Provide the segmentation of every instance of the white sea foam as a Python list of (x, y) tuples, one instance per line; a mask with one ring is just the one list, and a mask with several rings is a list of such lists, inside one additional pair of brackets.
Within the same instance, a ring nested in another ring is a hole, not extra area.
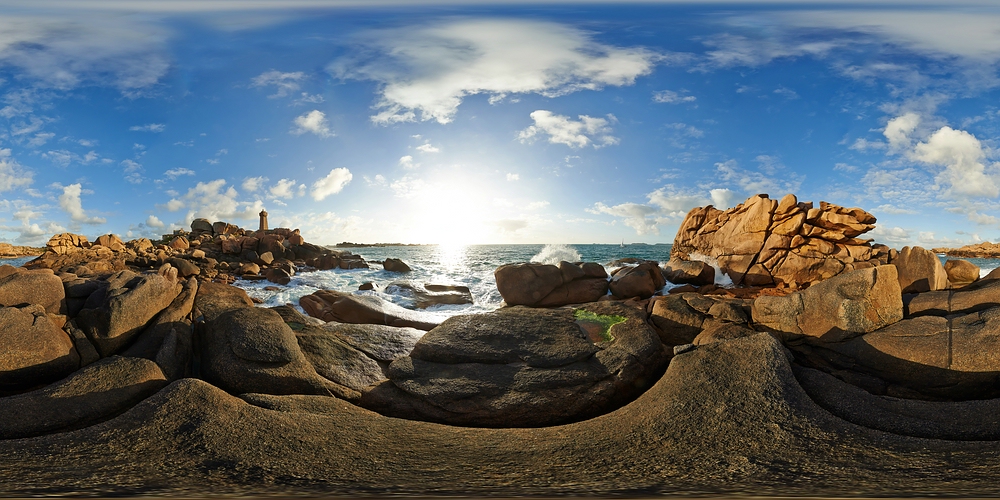
[(733, 281), (727, 274), (723, 273), (718, 264), (717, 260), (706, 255), (695, 253), (689, 254), (689, 260), (705, 262), (713, 267), (715, 271), (715, 284), (721, 287), (728, 288), (733, 286)]
[(561, 261), (573, 262), (577, 262), (581, 260), (581, 254), (575, 249), (567, 245), (557, 244), (550, 244), (543, 247), (541, 251), (529, 260), (532, 262), (547, 264), (557, 264)]

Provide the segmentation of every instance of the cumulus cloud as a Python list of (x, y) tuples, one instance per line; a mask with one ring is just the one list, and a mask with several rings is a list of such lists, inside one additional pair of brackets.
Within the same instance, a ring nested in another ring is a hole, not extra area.
[(106, 219), (94, 216), (89, 216), (83, 208), (81, 199), (82, 187), (81, 183), (77, 183), (62, 187), (63, 192), (58, 199), (60, 206), (66, 213), (70, 215), (71, 220), (79, 223), (96, 225), (105, 223)]
[(925, 165), (933, 169), (936, 184), (945, 189), (944, 194), (952, 198), (975, 197), (984, 197), (995, 198), (1000, 195), (1000, 190), (995, 174), (1000, 165), (993, 163), (987, 168), (987, 153), (982, 143), (971, 133), (945, 126), (939, 128), (925, 137), (919, 137), (922, 118), (918, 113), (909, 112), (889, 120), (883, 132), (888, 141), (892, 151), (901, 154), (908, 159)]
[(415, 164), (413, 156), (407, 155), (400, 158), (398, 164), (405, 169), (413, 169), (419, 167), (419, 164)]
[(149, 215), (145, 222), (145, 225), (152, 228), (162, 228), (166, 225), (158, 218), (154, 215)]
[(679, 191), (672, 185), (666, 185), (647, 194), (648, 204), (642, 204), (629, 202), (611, 206), (599, 202), (585, 211), (594, 214), (605, 214), (620, 218), (625, 225), (636, 230), (637, 235), (654, 234), (659, 234), (659, 226), (680, 220), (693, 208), (710, 204), (711, 199), (700, 194)]
[(760, 172), (747, 170), (740, 168), (735, 160), (730, 160), (714, 164), (721, 180), (734, 184), (739, 187), (742, 192), (753, 194), (769, 194), (776, 197), (780, 194), (797, 192), (802, 180), (800, 176), (793, 174), (785, 175), (780, 179), (766, 175)]
[(301, 135), (307, 133), (312, 133), (322, 138), (331, 137), (335, 135), (330, 129), (325, 113), (318, 110), (314, 110), (297, 117), (292, 121), (295, 126), (290, 132), (295, 135)]
[(331, 195), (338, 193), (352, 180), (353, 176), (348, 168), (333, 168), (327, 176), (313, 183), (311, 189), (311, 196), (316, 201), (321, 201)]
[(270, 70), (259, 75), (251, 79), (251, 87), (265, 87), (274, 86), (276, 89), (275, 94), (269, 95), (268, 98), (277, 98), (284, 97), (300, 89), (300, 83), (305, 77), (305, 73), (301, 72), (282, 72), (275, 70)]
[(156, 133), (163, 132), (166, 126), (165, 124), (149, 123), (150, 124), (130, 126), (129, 131), (151, 132)]
[(337, 77), (378, 82), (380, 96), (375, 106), (380, 111), (370, 119), (379, 125), (418, 120), (435, 120), (442, 124), (452, 122), (462, 100), (468, 95), (489, 94), (496, 101), (509, 94), (535, 93), (551, 97), (586, 89), (595, 90), (608, 86), (632, 85), (637, 77), (649, 74), (656, 63), (667, 57), (639, 47), (618, 47), (594, 41), (590, 33), (567, 25), (542, 21), (491, 19), (466, 19), (429, 26), (375, 31), (359, 41), (362, 47), (354, 53), (375, 56), (364, 59), (359, 56), (346, 57), (334, 62), (328, 69)]
[(417, 147), (416, 149), (424, 153), (435, 153), (440, 152), (440, 149), (428, 143), (422, 145)]
[(509, 181), (516, 181), (520, 180), (519, 174), (513, 173), (507, 173), (505, 178)]
[(729, 189), (720, 188), (710, 190), (710, 196), (714, 207), (725, 210), (735, 205), (734, 201), (737, 201), (737, 194)]
[(530, 114), (534, 124), (519, 132), (518, 139), (522, 142), (529, 142), (539, 135), (547, 135), (549, 143), (558, 144), (564, 144), (573, 148), (581, 148), (591, 144), (596, 148), (618, 144), (620, 139), (611, 135), (613, 131), (609, 123), (616, 120), (613, 115), (608, 115), (608, 119), (591, 117), (586, 115), (580, 115), (578, 120), (574, 120), (566, 116), (558, 115), (546, 110), (536, 110)]
[(866, 234), (877, 242), (885, 244), (892, 247), (904, 246), (910, 243), (912, 238), (908, 231), (900, 227), (890, 227), (882, 225), (876, 225), (876, 227)]
[(268, 180), (268, 178), (261, 176), (256, 177), (249, 177), (244, 179), (241, 186), (245, 191), (250, 192), (255, 192), (261, 189)]
[(629, 227), (635, 229), (638, 235), (651, 234), (660, 234), (655, 220), (649, 219), (649, 216), (656, 214), (658, 209), (649, 205), (634, 203), (630, 202), (612, 206), (608, 206), (603, 203), (597, 202), (591, 209), (587, 209), (588, 212), (595, 214), (606, 214), (623, 219), (624, 224)]
[(275, 184), (268, 189), (271, 196), (278, 198), (290, 199), (294, 197), (295, 195), (294, 189), (296, 184), (296, 180), (285, 179), (281, 179)]
[(212, 220), (227, 220), (234, 219), (251, 220), (257, 218), (257, 214), (264, 208), (261, 200), (245, 201), (238, 200), (238, 192), (231, 186), (227, 186), (225, 179), (217, 179), (209, 182), (198, 182), (196, 186), (188, 190), (180, 199), (174, 198), (160, 207), (169, 211), (174, 212), (187, 208), (186, 216), (182, 219), (189, 221), (199, 217), (203, 217)]

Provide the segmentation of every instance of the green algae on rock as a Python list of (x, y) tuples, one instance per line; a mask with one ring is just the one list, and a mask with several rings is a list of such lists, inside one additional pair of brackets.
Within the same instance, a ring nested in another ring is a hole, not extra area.
[(616, 340), (610, 332), (611, 327), (616, 324), (625, 322), (627, 318), (616, 315), (603, 315), (582, 309), (577, 309), (574, 314), (577, 323), (587, 334), (589, 340), (595, 344), (603, 342), (610, 342)]

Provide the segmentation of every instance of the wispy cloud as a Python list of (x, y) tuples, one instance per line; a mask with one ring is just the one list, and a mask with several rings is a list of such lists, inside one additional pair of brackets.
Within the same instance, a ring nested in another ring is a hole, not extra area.
[(576, 121), (569, 117), (555, 114), (547, 110), (536, 110), (529, 115), (535, 123), (518, 133), (518, 139), (522, 142), (530, 142), (540, 135), (547, 135), (549, 143), (558, 144), (564, 144), (573, 148), (581, 148), (591, 144), (596, 148), (618, 144), (620, 139), (612, 135), (613, 131), (610, 124), (616, 120), (613, 115), (608, 115), (608, 119), (591, 117), (587, 115), (580, 115)]
[(129, 130), (131, 131), (148, 132), (159, 133), (164, 131), (166, 127), (166, 124), (152, 123), (148, 123), (150, 124), (130, 126)]
[(306, 78), (305, 73), (301, 72), (282, 72), (275, 70), (270, 70), (259, 75), (251, 79), (251, 87), (269, 87), (273, 86), (276, 90), (274, 94), (267, 96), (270, 98), (278, 98), (285, 97), (292, 93), (297, 92), (300, 88), (300, 82)]

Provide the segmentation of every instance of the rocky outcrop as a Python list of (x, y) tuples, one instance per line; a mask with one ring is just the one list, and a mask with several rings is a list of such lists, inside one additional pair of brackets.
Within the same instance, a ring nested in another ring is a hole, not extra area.
[(980, 268), (974, 264), (966, 260), (956, 259), (949, 259), (945, 262), (944, 266), (949, 284), (953, 287), (962, 287), (972, 283), (980, 278)]
[(619, 299), (636, 298), (645, 299), (651, 297), (667, 284), (656, 261), (645, 261), (634, 267), (625, 267), (618, 270), (614, 273), (609, 288), (613, 296)]
[(411, 272), (411, 268), (405, 263), (402, 260), (394, 258), (388, 258), (383, 262), (383, 266), (386, 271), (401, 273), (406, 273)]
[(907, 315), (912, 317), (930, 315), (945, 316), (955, 314), (966, 314), (1000, 306), (1000, 280), (994, 279), (985, 279), (961, 290), (925, 292), (907, 297), (906, 307)]
[(632, 399), (649, 385), (665, 364), (666, 354), (654, 331), (646, 324), (642, 310), (612, 302), (583, 305), (580, 314), (568, 309), (549, 310), (518, 307), (504, 308), (493, 313), (454, 317), (427, 333), (416, 345), (410, 355), (393, 361), (388, 370), (389, 380), (364, 393), (360, 404), (388, 415), (462, 425), (493, 427), (531, 427), (557, 424), (584, 419), (610, 410)]
[(907, 246), (900, 250), (897, 257), (892, 260), (893, 265), (897, 266), (898, 272), (899, 285), (904, 293), (915, 293), (947, 289), (949, 286), (947, 273), (937, 256), (932, 252), (918, 246), (912, 247)]
[(432, 306), (441, 305), (453, 305), (474, 304), (473, 298), (469, 288), (461, 285), (445, 285), (421, 284), (410, 282), (393, 282), (384, 287), (387, 293), (396, 293), (413, 298), (413, 307), (420, 309), (425, 309)]
[(973, 258), (1000, 258), (1000, 243), (993, 243), (989, 241), (968, 245), (958, 248), (935, 248), (931, 251), (937, 254), (944, 254), (950, 257)]
[(693, 253), (715, 259), (723, 273), (728, 274), (737, 285), (781, 285), (794, 288), (821, 281), (845, 272), (888, 263), (889, 248), (857, 238), (874, 227), (876, 218), (860, 208), (847, 208), (824, 202), (816, 209), (810, 202), (799, 202), (794, 195), (788, 194), (778, 202), (763, 194), (754, 196), (734, 208), (723, 211), (707, 206), (691, 210), (680, 226), (671, 251), (672, 258), (690, 261)]
[(0, 258), (12, 258), (28, 256), (40, 255), (45, 252), (45, 248), (12, 245), (8, 243), (0, 243)]
[(717, 333), (706, 334), (701, 340), (705, 344), (727, 335), (719, 331), (731, 325), (745, 326), (749, 323), (750, 311), (750, 302), (742, 299), (731, 299), (713, 296), (690, 293), (674, 294), (656, 298), (650, 302), (650, 320), (657, 329), (661, 340), (665, 345), (672, 346), (696, 343), (696, 339), (705, 332), (711, 330)]
[(300, 298), (299, 304), (309, 315), (327, 322), (333, 321), (344, 323), (377, 324), (398, 327), (410, 327), (428, 331), (440, 324), (432, 316), (403, 308), (374, 296), (357, 295), (329, 290), (321, 290)]
[(805, 336), (820, 342), (841, 342), (888, 326), (903, 319), (903, 304), (895, 265), (887, 265), (874, 268), (862, 269), (842, 274), (814, 285), (803, 291), (796, 292), (786, 296), (760, 296), (753, 301), (752, 318), (755, 324), (767, 330), (793, 336)]
[(530, 263), (510, 264), (499, 267), (494, 273), (498, 290), (506, 304), (536, 307), (552, 307), (572, 304), (593, 302), (606, 295), (608, 290), (607, 273), (602, 265), (594, 263), (585, 263), (575, 264), (563, 261), (557, 265)]

